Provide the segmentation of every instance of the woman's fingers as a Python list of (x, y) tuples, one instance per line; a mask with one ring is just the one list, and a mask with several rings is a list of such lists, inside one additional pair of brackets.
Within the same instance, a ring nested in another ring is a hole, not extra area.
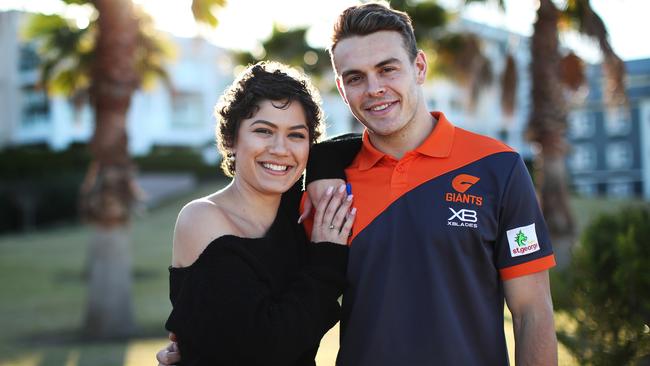
[(340, 234), (347, 242), (347, 238), (350, 236), (353, 225), (357, 210), (356, 207), (353, 207), (346, 216), (345, 221), (342, 227), (341, 228)]
[(348, 214), (350, 210), (352, 203), (353, 195), (348, 195), (342, 202), (339, 206), (332, 220), (331, 225), (339, 232), (340, 232)]
[(356, 209), (351, 209), (353, 201), (353, 196), (347, 194), (345, 184), (335, 188), (330, 187), (323, 198), (319, 201), (314, 218), (314, 224), (312, 232), (312, 241), (316, 242), (327, 241), (345, 245), (351, 230), (356, 213)]
[(330, 201), (325, 210), (323, 217), (323, 225), (327, 227), (331, 230), (335, 229), (338, 232), (340, 225), (335, 225), (334, 218), (345, 196), (345, 184), (339, 186), (336, 192), (332, 196)]
[(314, 227), (323, 225), (323, 217), (326, 209), (332, 197), (333, 187), (329, 187), (321, 198), (317, 205), (315, 214), (314, 219)]

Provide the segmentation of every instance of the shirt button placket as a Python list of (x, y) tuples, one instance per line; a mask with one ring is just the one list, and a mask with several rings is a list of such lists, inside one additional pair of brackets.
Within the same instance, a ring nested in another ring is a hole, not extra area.
[(391, 189), (393, 194), (396, 195), (403, 193), (402, 191), (404, 190), (407, 184), (408, 167), (409, 163), (406, 159), (402, 159), (402, 161), (397, 162), (395, 167), (393, 171), (391, 182)]

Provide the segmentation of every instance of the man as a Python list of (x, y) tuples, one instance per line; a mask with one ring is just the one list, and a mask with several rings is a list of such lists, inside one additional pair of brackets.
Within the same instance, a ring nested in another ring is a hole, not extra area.
[[(349, 288), (344, 295), (338, 365), (506, 365), (508, 361), (503, 325), (504, 298), (513, 316), (516, 364), (521, 365), (557, 365), (557, 347), (547, 269), (555, 264), (547, 231), (530, 178), (520, 157), (508, 147), (494, 140), (454, 127), (441, 112), (427, 112), (422, 86), (427, 70), (426, 56), (417, 46), (409, 17), (379, 2), (346, 8), (336, 23), (330, 51), (339, 92), (355, 117), (366, 127), (360, 152), (346, 171), (358, 211), (351, 238), (348, 269)], [(315, 181), (308, 186), (311, 198), (315, 200), (331, 181)], [(316, 147), (312, 153), (322, 160)]]

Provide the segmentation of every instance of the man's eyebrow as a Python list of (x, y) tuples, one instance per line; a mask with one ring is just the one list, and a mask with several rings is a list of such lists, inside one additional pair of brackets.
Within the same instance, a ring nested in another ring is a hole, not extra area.
[[(269, 121), (261, 119), (259, 119), (251, 123), (251, 127), (257, 124), (262, 124), (277, 129), (278, 127), (277, 125)], [(307, 126), (304, 124), (299, 124), (289, 127), (289, 130), (296, 130), (303, 129), (308, 130)]]
[(379, 68), (385, 66), (389, 64), (393, 64), (398, 63), (396, 64), (401, 64), (401, 61), (397, 58), (393, 57), (382, 61), (375, 65), (375, 68)]
[[(380, 68), (387, 65), (396, 63), (401, 64), (401, 62), (398, 58), (392, 57), (378, 63), (373, 67), (378, 68)], [(348, 70), (344, 71), (341, 75), (342, 79), (350, 75), (354, 74), (363, 73), (359, 70), (353, 69), (352, 70)]]

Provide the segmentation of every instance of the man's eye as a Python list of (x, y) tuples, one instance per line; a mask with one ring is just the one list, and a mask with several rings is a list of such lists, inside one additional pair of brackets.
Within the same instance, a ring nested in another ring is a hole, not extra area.
[(394, 67), (384, 67), (382, 71), (385, 73), (389, 73), (396, 70)]
[(347, 79), (347, 84), (353, 84), (358, 82), (362, 79), (361, 78), (360, 76), (354, 76)]

